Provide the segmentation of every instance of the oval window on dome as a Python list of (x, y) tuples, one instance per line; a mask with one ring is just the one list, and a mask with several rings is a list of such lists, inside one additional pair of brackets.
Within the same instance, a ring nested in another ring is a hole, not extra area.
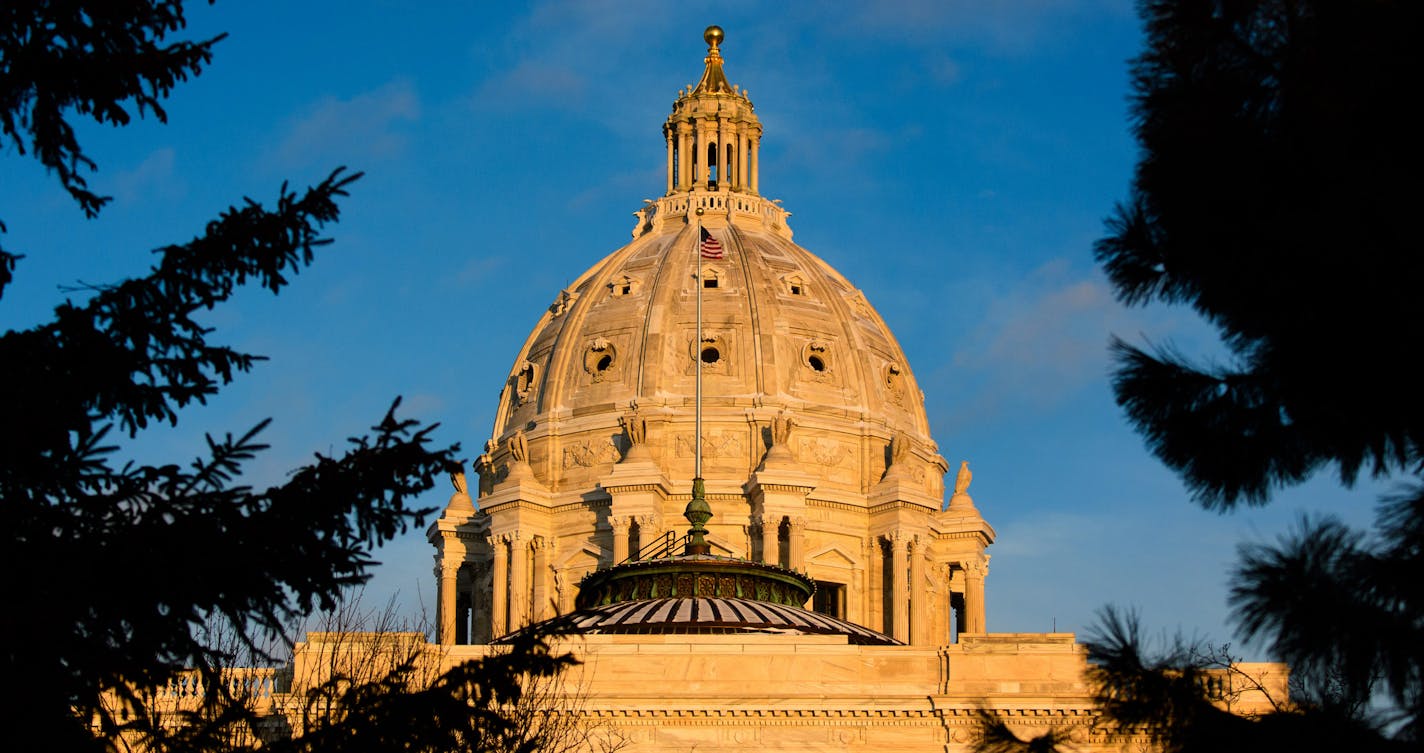
[(600, 382), (607, 378), (611, 377), (617, 365), (618, 357), (617, 348), (607, 339), (600, 337), (589, 343), (583, 359), (584, 368), (595, 383)]

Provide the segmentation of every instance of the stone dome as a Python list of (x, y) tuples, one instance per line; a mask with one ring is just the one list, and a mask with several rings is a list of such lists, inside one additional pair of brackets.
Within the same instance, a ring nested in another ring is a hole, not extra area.
[[(427, 535), (437, 549), (441, 643), (490, 641), (541, 620), (610, 604), (578, 604), (585, 588), (643, 570), (636, 563), (671, 551), (687, 530), (685, 553), (794, 570), (815, 583), (805, 607), (906, 644), (933, 642), (951, 633), (984, 631), (983, 585), (993, 533), (967, 492), (972, 475), (962, 462), (952, 495), (945, 495), (946, 462), (931, 439), (919, 386), (897, 341), (862, 293), (826, 262), (793, 242), (786, 210), (759, 192), (761, 126), (748, 94), (724, 75), (719, 47), (725, 35), (708, 30), (702, 78), (679, 91), (662, 129), (666, 145), (666, 192), (637, 211), (631, 242), (596, 263), (555, 296), (517, 354), (501, 394), (492, 436), (477, 460), (478, 494), (467, 494), (462, 473), (454, 477), (457, 494)], [(649, 591), (656, 598), (744, 598), (746, 593), (686, 591)], [(677, 617), (671, 622), (699, 632), (708, 626)]]
[[(519, 429), (526, 433), (531, 463), (552, 491), (580, 487), (618, 460), (627, 447), (619, 419), (635, 410), (648, 419), (682, 412), (694, 397), (697, 359), (703, 362), (706, 461), (742, 479), (761, 462), (765, 448), (723, 434), (789, 411), (801, 427), (841, 431), (849, 441), (874, 435), (882, 447), (896, 434), (904, 434), (927, 455), (933, 455), (920, 391), (899, 344), (859, 290), (817, 256), (792, 242), (781, 209), (759, 197), (712, 195), (663, 199), (641, 212), (634, 240), (587, 270), (550, 305), (521, 349), (501, 397), (495, 435), (503, 440)], [(671, 478), (691, 478), (689, 436), (651, 437), (652, 452)], [(724, 259), (704, 261), (697, 252), (697, 217), (688, 204), (704, 204), (702, 223), (724, 245)], [(868, 464), (870, 473), (849, 473), (838, 481), (861, 491), (862, 480), (884, 470), (885, 460), (853, 450), (836, 463)], [(701, 346), (696, 341), (697, 273), (702, 263), (703, 333)], [(823, 444), (806, 449), (836, 455), (839, 448)]]

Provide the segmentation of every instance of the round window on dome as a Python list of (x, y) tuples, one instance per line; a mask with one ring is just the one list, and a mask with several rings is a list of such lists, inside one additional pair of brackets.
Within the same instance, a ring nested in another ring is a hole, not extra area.
[(708, 364), (715, 364), (720, 360), (721, 355), (718, 349), (714, 346), (705, 346), (701, 352), (701, 362)]
[(595, 383), (600, 382), (607, 378), (612, 378), (618, 362), (618, 352), (616, 347), (606, 339), (600, 337), (590, 342), (584, 354), (583, 365), (585, 370)]
[(802, 351), (802, 367), (810, 372), (809, 377), (817, 381), (827, 381), (831, 379), (831, 347), (829, 343), (819, 340), (813, 340), (805, 345)]

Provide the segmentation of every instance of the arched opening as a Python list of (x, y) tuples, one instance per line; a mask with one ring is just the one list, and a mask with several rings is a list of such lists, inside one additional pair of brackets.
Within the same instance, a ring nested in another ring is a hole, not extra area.
[(734, 148), (732, 144), (727, 144), (724, 163), (724, 171), (727, 177), (726, 179), (729, 184), (735, 183), (734, 176), (735, 176), (734, 167)]
[(718, 153), (716, 143), (708, 144), (707, 155), (708, 185), (709, 189), (716, 190), (718, 181)]
[(670, 173), (669, 178), (669, 185), (675, 189), (680, 187), (681, 151), (678, 142), (678, 138), (674, 137), (672, 140)]

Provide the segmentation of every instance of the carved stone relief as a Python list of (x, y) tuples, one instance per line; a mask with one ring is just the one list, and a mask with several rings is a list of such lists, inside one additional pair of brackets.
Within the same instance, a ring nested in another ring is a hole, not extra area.
[(620, 456), (617, 448), (611, 440), (591, 440), (565, 445), (562, 449), (562, 466), (565, 470), (575, 467), (582, 467), (589, 468), (601, 465), (607, 465), (616, 462)]
[[(736, 458), (745, 454), (744, 445), (740, 435), (732, 432), (707, 432), (702, 439), (702, 454), (704, 458)], [(695, 443), (692, 433), (678, 435), (676, 441), (676, 452), (678, 457), (693, 457), (695, 453)]]
[(843, 443), (832, 440), (807, 438), (801, 440), (798, 456), (805, 461), (810, 462), (829, 468), (837, 467), (854, 454), (852, 448)]

